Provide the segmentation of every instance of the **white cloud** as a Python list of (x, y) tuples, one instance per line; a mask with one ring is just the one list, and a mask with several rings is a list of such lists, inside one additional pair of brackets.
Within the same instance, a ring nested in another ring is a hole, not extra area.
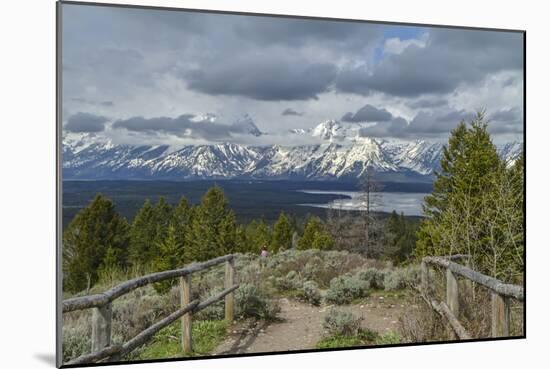
[(384, 44), (384, 52), (388, 54), (400, 54), (407, 48), (412, 45), (423, 49), (426, 45), (428, 40), (428, 33), (424, 33), (419, 39), (410, 39), (402, 40), (396, 37), (387, 39)]

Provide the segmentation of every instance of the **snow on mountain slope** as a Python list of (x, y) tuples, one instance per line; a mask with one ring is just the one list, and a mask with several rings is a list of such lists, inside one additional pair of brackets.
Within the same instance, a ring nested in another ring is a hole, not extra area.
[(521, 154), (523, 150), (523, 142), (514, 141), (506, 144), (498, 148), (499, 155), (507, 161), (507, 165), (511, 166), (518, 159)]
[(245, 146), (228, 143), (223, 144), (192, 146), (187, 146), (177, 151), (161, 157), (151, 160), (144, 164), (149, 170), (152, 177), (170, 177), (177, 176), (182, 178), (225, 177), (237, 177), (243, 175), (259, 158), (259, 154), (253, 150)]
[[(442, 154), (443, 144), (423, 141), (390, 141), (359, 136), (360, 124), (342, 124), (336, 121), (326, 121), (309, 130), (300, 129), (292, 130), (292, 134), (313, 136), (321, 139), (319, 144), (292, 146), (271, 145), (267, 146), (249, 146), (231, 143), (204, 145), (190, 145), (174, 150), (165, 145), (158, 146), (136, 145), (115, 145), (109, 140), (90, 134), (81, 135), (67, 134), (63, 141), (63, 174), (65, 179), (152, 179), (235, 178), (282, 179), (331, 179), (344, 178), (351, 179), (361, 177), (369, 167), (381, 173), (398, 173), (430, 176), (438, 167)], [(523, 147), (522, 143), (512, 142), (498, 148), (500, 156), (512, 162), (519, 156)], [(256, 135), (259, 131), (252, 121), (245, 118), (236, 125), (247, 134)]]
[(438, 167), (441, 156), (443, 145), (439, 143), (431, 143), (421, 140), (418, 140), (405, 143), (395, 143), (384, 141), (381, 145), (388, 154), (394, 164), (400, 168), (404, 168), (423, 175), (428, 175), (432, 173), (434, 169)]

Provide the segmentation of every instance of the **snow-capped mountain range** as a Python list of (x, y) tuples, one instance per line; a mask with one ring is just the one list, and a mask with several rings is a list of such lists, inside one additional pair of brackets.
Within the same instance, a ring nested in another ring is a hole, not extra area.
[[(106, 138), (92, 134), (80, 134), (68, 133), (64, 135), (62, 149), (64, 179), (191, 179), (224, 178), (326, 180), (337, 179), (355, 179), (361, 177), (369, 166), (379, 173), (429, 179), (438, 166), (442, 152), (442, 144), (419, 140), (413, 141), (390, 141), (362, 136), (361, 130), (365, 125), (328, 120), (311, 129), (292, 129), (289, 134), (317, 138), (320, 143), (295, 146), (272, 145), (266, 146), (254, 146), (229, 143), (184, 146), (175, 150), (166, 145), (151, 146), (143, 145), (118, 145)], [(498, 148), (501, 155), (508, 160), (514, 161), (522, 150), (522, 142), (512, 142)], [(255, 136), (264, 135), (248, 117), (236, 123), (240, 131)]]

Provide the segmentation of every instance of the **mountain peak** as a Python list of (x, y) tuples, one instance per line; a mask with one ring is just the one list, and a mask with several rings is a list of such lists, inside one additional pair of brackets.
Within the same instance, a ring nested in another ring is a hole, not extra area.
[(346, 138), (346, 133), (344, 128), (340, 122), (335, 120), (328, 120), (319, 124), (311, 130), (311, 136), (316, 137), (323, 139), (332, 141), (334, 139), (338, 140), (342, 140)]
[(248, 114), (244, 114), (243, 116), (231, 124), (231, 131), (235, 133), (248, 134), (258, 137), (264, 134), (256, 125), (253, 119)]

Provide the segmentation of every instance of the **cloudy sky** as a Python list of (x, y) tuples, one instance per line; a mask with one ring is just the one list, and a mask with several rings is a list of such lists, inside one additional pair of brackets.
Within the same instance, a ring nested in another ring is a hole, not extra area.
[[(231, 141), (253, 144), (292, 143), (288, 129), (309, 128), (329, 119), (366, 125), (361, 134), (382, 138), (444, 140), (461, 119), (468, 119), (475, 111), (484, 108), (490, 120), (490, 128), (496, 143), (523, 139), (523, 41), (520, 33), (387, 25), (366, 23), (199, 13), (74, 5), (64, 4), (63, 9), (63, 110), (64, 132), (90, 132), (107, 136), (119, 143), (159, 143), (180, 144)], [(253, 136), (246, 133), (246, 119), (251, 119), (265, 135)]]

